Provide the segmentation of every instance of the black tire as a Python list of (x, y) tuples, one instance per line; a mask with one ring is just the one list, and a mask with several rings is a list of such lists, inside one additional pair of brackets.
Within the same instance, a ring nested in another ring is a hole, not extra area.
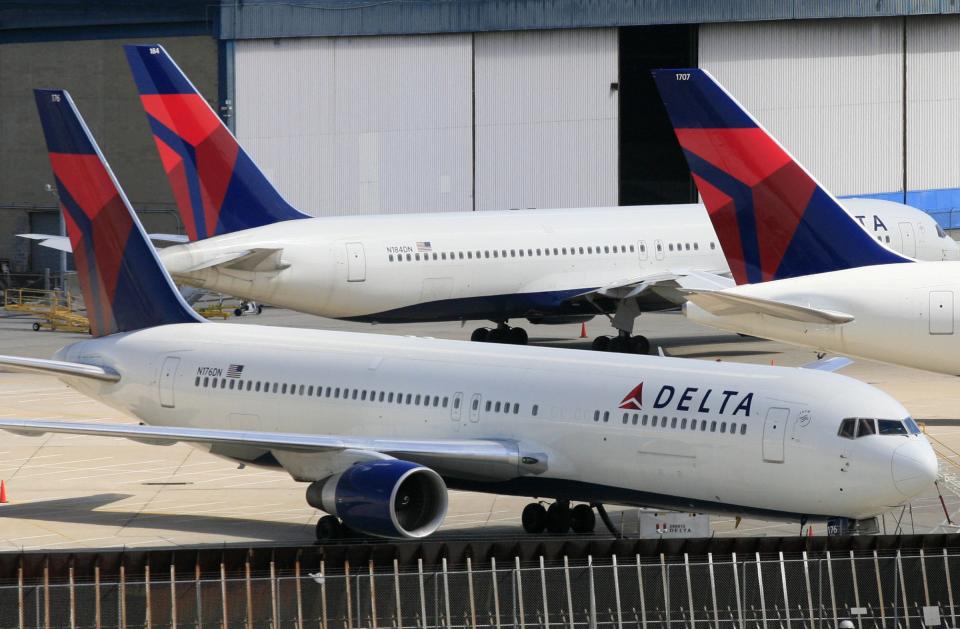
[(547, 530), (552, 534), (565, 534), (570, 530), (571, 522), (571, 511), (568, 504), (559, 501), (550, 505), (547, 511)]
[(528, 342), (528, 335), (524, 329), (519, 327), (510, 328), (509, 333), (509, 340), (511, 344), (518, 345), (526, 345)]
[(476, 342), (487, 342), (489, 339), (490, 329), (485, 327), (481, 327), (474, 330), (471, 335), (471, 341)]
[(629, 351), (630, 347), (628, 338), (619, 335), (611, 338), (606, 351), (617, 353), (625, 353)]
[(491, 330), (488, 336), (488, 342), (497, 343), (508, 343), (510, 339), (510, 332), (509, 328), (501, 328), (499, 327)]
[(590, 505), (584, 504), (577, 504), (571, 511), (571, 528), (575, 534), (588, 534), (594, 532), (596, 521), (596, 517), (593, 509)]
[(262, 305), (258, 304), (256, 306), (256, 314), (258, 315), (262, 314), (263, 309)]
[(41, 328), (40, 324), (36, 322), (35, 321), (32, 325), (33, 332), (34, 331), (39, 331)]
[(597, 336), (593, 341), (591, 346), (592, 350), (597, 351), (607, 351), (609, 347), (611, 341), (611, 337), (607, 336)]
[(547, 517), (547, 510), (539, 503), (530, 503), (523, 509), (521, 517), (523, 529), (526, 533), (533, 534), (542, 534), (546, 527)]
[(316, 527), (316, 538), (318, 542), (329, 542), (343, 538), (343, 526), (338, 518), (330, 515), (322, 516), (317, 522)]
[(650, 348), (650, 341), (644, 336), (638, 335), (630, 338), (630, 349), (631, 353), (643, 355), (649, 354)]
[(234, 309), (233, 313), (236, 317), (240, 317), (244, 314), (243, 308), (239, 307), (238, 307)]

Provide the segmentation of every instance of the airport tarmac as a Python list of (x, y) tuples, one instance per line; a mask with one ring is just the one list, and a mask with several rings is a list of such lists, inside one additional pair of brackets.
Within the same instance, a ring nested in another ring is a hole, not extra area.
[[(311, 544), (314, 540), (313, 526), (319, 514), (304, 502), (305, 485), (295, 482), (282, 472), (239, 466), (186, 445), (150, 446), (125, 440), (62, 435), (26, 437), (0, 432), (0, 477), (6, 481), (9, 503), (0, 505), (0, 551), (93, 548), (190, 546), (201, 544), (264, 542)], [(956, 378), (859, 360), (841, 372), (875, 385), (898, 398), (925, 427), (941, 455), (941, 492), (952, 522), (960, 522), (960, 385)], [(699, 359), (801, 366), (816, 359), (811, 351), (710, 330), (694, 325), (676, 313), (641, 316), (635, 332), (648, 334), (655, 352), (660, 346), (667, 355)], [(0, 372), (0, 416), (100, 422), (131, 422), (131, 418), (89, 399), (48, 376)], [(437, 536), (462, 538), (488, 535), (521, 537), (520, 512), (529, 499), (451, 491), (449, 515)], [(230, 319), (230, 323), (336, 329), (457, 339), (467, 339), (477, 324), (437, 323), (374, 326), (324, 319), (283, 310), (266, 309), (262, 315)], [(27, 317), (0, 316), (0, 353), (47, 358), (58, 348), (84, 336), (75, 334), (32, 331)], [(957, 532), (948, 522), (934, 488), (906, 509), (888, 513), (881, 519), (884, 532)], [(732, 518), (714, 517), (711, 524), (716, 535), (799, 535), (799, 524), (743, 520), (738, 527)], [(580, 325), (526, 326), (533, 344), (589, 350), (590, 339), (579, 339)], [(637, 510), (612, 507), (611, 514), (629, 536), (636, 526)], [(611, 332), (604, 318), (598, 318), (587, 324), (590, 336)], [(815, 524), (814, 534), (825, 534), (825, 525)], [(598, 521), (597, 536), (607, 533)]]

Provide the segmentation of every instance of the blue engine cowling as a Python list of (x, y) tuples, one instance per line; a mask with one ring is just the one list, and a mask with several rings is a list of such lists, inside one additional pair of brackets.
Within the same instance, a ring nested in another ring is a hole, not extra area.
[(428, 468), (407, 461), (388, 459), (358, 463), (340, 473), (321, 481), (311, 483), (307, 490), (307, 502), (312, 506), (340, 518), (346, 526), (366, 534), (389, 538), (421, 538), (432, 534), (444, 520), (448, 503), (446, 486), (439, 474)]

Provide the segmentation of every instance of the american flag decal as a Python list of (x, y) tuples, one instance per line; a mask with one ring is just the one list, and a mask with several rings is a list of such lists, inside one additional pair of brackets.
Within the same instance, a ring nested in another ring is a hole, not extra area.
[(228, 367), (226, 376), (229, 378), (241, 378), (244, 369), (244, 365), (232, 364)]
[(432, 252), (432, 246), (430, 241), (416, 241), (416, 250), (421, 253), (426, 252)]

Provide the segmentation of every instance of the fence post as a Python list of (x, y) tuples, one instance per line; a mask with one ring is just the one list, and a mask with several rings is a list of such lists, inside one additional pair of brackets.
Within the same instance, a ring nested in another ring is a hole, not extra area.
[(274, 629), (279, 629), (278, 590), (278, 586), (275, 565), (275, 555), (272, 553), (269, 567), (270, 571), (271, 593), (271, 616)]
[(617, 556), (613, 553), (612, 558), (612, 565), (616, 608), (617, 616), (617, 623), (618, 629), (623, 629), (621, 599), (620, 594), (618, 568)]
[[(49, 556), (44, 561), (43, 577), (44, 607), (44, 625), (45, 629), (50, 629), (51, 625), (50, 604), (49, 575)], [(123, 567), (121, 563), (121, 576)]]
[(921, 568), (922, 580), (924, 591), (924, 598), (926, 606), (930, 606), (930, 601), (928, 583), (927, 573), (925, 565), (925, 553), (922, 547), (920, 550), (920, 556)]
[(783, 592), (784, 602), (785, 608), (786, 626), (790, 628), (791, 624), (790, 607), (784, 558), (782, 550), (779, 553), (779, 559)]
[(810, 579), (808, 555), (807, 551), (803, 551), (802, 556), (805, 582), (807, 595), (807, 599), (810, 622), (810, 629), (815, 629), (816, 625), (812, 595), (812, 591)]
[(325, 560), (321, 560), (320, 567), (321, 593), (321, 605), (322, 627), (324, 629), (328, 629), (328, 617), (327, 598), (326, 585), (325, 564)]
[(572, 594), (569, 570), (569, 562), (568, 557), (565, 553), (564, 558), (564, 569), (566, 592), (566, 596), (568, 612), (568, 621), (569, 629), (574, 629), (574, 610), (572, 600)]
[(826, 558), (828, 578), (829, 587), (830, 591), (833, 627), (838, 627), (838, 615), (836, 605), (836, 600), (833, 576), (831, 551), (827, 550), (826, 553)]
[(198, 627), (202, 627), (204, 622), (203, 615), (202, 597), (201, 576), (201, 568), (198, 557), (194, 556), (195, 565), (194, 567), (196, 610), (196, 623)]
[(95, 629), (101, 629), (101, 610), (100, 587), (100, 570), (99, 561), (98, 559), (94, 566), (95, 586), (94, 584), (95, 607)]
[(515, 556), (515, 577), (517, 593), (516, 597), (519, 614), (519, 623), (520, 629), (525, 629), (525, 616), (522, 586), (522, 581), (519, 556)]
[(295, 558), (294, 569), (297, 620), (296, 625), (298, 629), (302, 629), (303, 625), (302, 587), (301, 580), (301, 566), (300, 559), (302, 550), (298, 550)]
[(70, 629), (76, 629), (76, 599), (74, 573), (74, 561), (73, 556), (71, 556), (68, 568), (69, 594), (69, 604), (70, 608), (69, 613), (69, 617)]
[(152, 629), (151, 593), (150, 588), (150, 574), (149, 557), (144, 566), (145, 571), (144, 574), (145, 582), (144, 580), (145, 592), (145, 620), (147, 629)]
[(374, 561), (371, 559), (368, 564), (369, 579), (370, 585), (370, 600), (371, 622), (371, 627), (374, 629), (378, 626), (376, 609), (375, 578)]
[(738, 564), (737, 563), (737, 556), (735, 552), (732, 555), (732, 564), (734, 577), (735, 595), (740, 629), (745, 629), (745, 625), (743, 617), (742, 604), (740, 589)]
[(758, 584), (758, 591), (760, 595), (762, 625), (764, 629), (767, 629), (767, 616), (765, 604), (765, 599), (763, 583), (761, 561), (759, 552), (755, 552), (755, 558), (757, 570)]
[(661, 569), (661, 578), (663, 587), (665, 606), (665, 617), (666, 627), (669, 629), (671, 621), (671, 612), (670, 593), (667, 570), (664, 553), (660, 553)]
[(956, 611), (954, 605), (953, 589), (952, 586), (948, 558), (948, 553), (946, 548), (942, 549), (947, 590), (948, 596), (948, 600), (950, 608), (951, 622), (952, 627), (957, 628)]
[(446, 618), (446, 624), (448, 629), (452, 629), (452, 622), (450, 606), (449, 587), (447, 558), (443, 556), (442, 561), (443, 589), (444, 589), (444, 610)]
[(873, 554), (875, 573), (879, 603), (879, 608), (881, 616), (881, 628), (886, 629), (885, 605), (882, 590), (882, 583), (879, 565), (878, 552), (874, 549)]
[(471, 629), (476, 629), (476, 610), (474, 592), (472, 561), (470, 557), (467, 557), (466, 562), (467, 568), (468, 592), (470, 607)]
[(899, 576), (899, 582), (901, 593), (903, 612), (904, 622), (907, 627), (909, 627), (909, 612), (902, 561), (901, 556), (901, 552), (898, 548), (896, 558), (897, 571)]
[(252, 589), (251, 577), (250, 552), (249, 550), (245, 558), (245, 581), (246, 603), (246, 625), (247, 629), (253, 629), (253, 612)]
[(588, 576), (589, 598), (589, 629), (597, 629), (596, 599), (595, 594), (594, 583), (593, 562), (592, 555), (588, 555)]
[[(854, 596), (854, 603), (856, 607), (860, 608), (859, 595), (859, 588), (858, 584), (856, 564), (853, 550), (851, 549), (849, 553), (851, 568), (852, 583)], [(862, 615), (857, 613), (857, 625), (858, 629), (862, 629)]]
[(684, 556), (684, 567), (687, 586), (688, 603), (690, 618), (690, 626), (691, 628), (695, 627), (695, 621), (693, 600), (691, 579), (689, 559), (689, 555), (685, 551)]
[(346, 598), (347, 624), (347, 629), (353, 629), (353, 620), (352, 597), (350, 566), (349, 559), (344, 559), (344, 582)]
[(549, 615), (547, 598), (547, 594), (545, 574), (545, 568), (544, 557), (540, 555), (539, 559), (541, 582), (541, 586), (542, 602), (544, 618), (544, 626), (549, 628)]
[(711, 596), (711, 602), (713, 607), (714, 629), (719, 629), (719, 614), (716, 596), (716, 588), (714, 566), (712, 552), (708, 554), (708, 561)]
[[(19, 629), (25, 629), (24, 591), (24, 579), (23, 560), (21, 556), (18, 563), (18, 615)], [(99, 629), (99, 612), (96, 617), (98, 626)], [(99, 598), (97, 595), (97, 602), (99, 606)]]
[(176, 629), (178, 620), (177, 615), (177, 611), (175, 579), (175, 562), (171, 559), (170, 570), (170, 592), (171, 606), (170, 610), (171, 624), (171, 629)]
[(636, 554), (635, 557), (637, 569), (639, 594), (640, 595), (641, 617), (641, 629), (647, 629), (646, 609), (645, 602), (645, 594), (643, 582), (642, 567), (641, 559), (639, 554)]
[(394, 582), (395, 598), (397, 625), (397, 629), (402, 629), (403, 626), (401, 604), (401, 597), (398, 559), (394, 558), (393, 562), (394, 574)]
[[(119, 607), (120, 617), (120, 625), (121, 629), (126, 629), (127, 625), (125, 586), (126, 585), (125, 578), (125, 563), (121, 559), (120, 570)], [(49, 621), (46, 626), (49, 627)]]
[(500, 618), (500, 604), (498, 592), (496, 561), (495, 557), (491, 557), (491, 562), (492, 588), (494, 602), (495, 616), (495, 625), (496, 629), (501, 629)]
[(423, 564), (422, 558), (418, 558), (418, 567), (419, 587), (421, 611), (421, 618), (422, 628), (426, 629), (427, 625), (426, 605), (424, 581)]
[[(222, 629), (229, 629), (228, 620), (228, 608), (227, 587), (225, 565), (222, 557), (220, 565), (221, 587), (222, 622)], [(198, 576), (199, 574), (199, 565), (198, 567)]]

